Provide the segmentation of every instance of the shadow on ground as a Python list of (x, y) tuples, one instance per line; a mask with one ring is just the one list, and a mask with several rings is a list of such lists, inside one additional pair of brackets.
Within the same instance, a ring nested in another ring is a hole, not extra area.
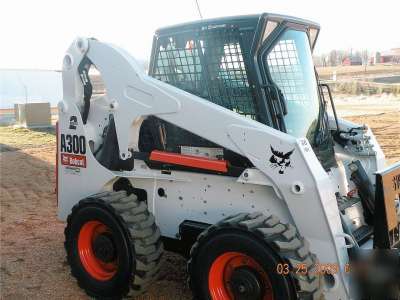
[(5, 144), (0, 143), (0, 153), (3, 152), (11, 152), (20, 150), (20, 148), (18, 148)]
[(28, 129), (34, 132), (43, 133), (51, 134), (51, 135), (55, 136), (56, 131), (55, 126), (50, 126), (52, 127), (36, 128), (30, 128)]

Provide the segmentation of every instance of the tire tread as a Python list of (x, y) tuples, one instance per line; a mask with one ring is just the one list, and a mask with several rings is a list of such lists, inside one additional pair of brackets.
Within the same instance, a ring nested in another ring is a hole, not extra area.
[[(99, 204), (113, 213), (120, 221), (129, 235), (131, 246), (135, 252), (136, 268), (133, 272), (130, 285), (121, 297), (128, 295), (134, 297), (143, 293), (153, 280), (157, 278), (162, 262), (163, 250), (164, 250), (159, 229), (155, 222), (154, 216), (148, 211), (147, 206), (144, 202), (139, 200), (135, 194), (128, 195), (125, 190), (117, 191), (104, 192), (92, 195), (82, 200), (75, 205), (67, 219), (67, 224), (70, 224), (75, 213), (83, 206), (93, 203)], [(99, 297), (99, 295), (92, 295), (78, 280), (78, 285), (85, 290), (88, 295), (92, 297)], [(73, 276), (77, 278), (76, 270), (71, 265), (71, 272)], [(66, 239), (69, 235), (69, 226), (67, 226), (64, 231)], [(64, 246), (67, 248), (67, 241)]]
[[(274, 249), (279, 256), (293, 267), (297, 264), (304, 264), (310, 269), (314, 268), (317, 263), (316, 256), (310, 253), (308, 242), (300, 236), (297, 230), (293, 225), (281, 223), (278, 217), (273, 215), (266, 216), (259, 212), (249, 214), (241, 213), (228, 217), (213, 225), (201, 233), (190, 251), (190, 258), (187, 265), (189, 276), (189, 284), (192, 290), (195, 294), (195, 299), (200, 299), (196, 292), (195, 283), (190, 277), (194, 268), (194, 263), (193, 259), (197, 254), (204, 240), (208, 236), (215, 231), (227, 228), (231, 228), (244, 229), (257, 236), (273, 249)], [(298, 299), (308, 299), (306, 300), (320, 299), (321, 289), (319, 279), (316, 274), (309, 273), (303, 276), (293, 271), (296, 285)]]

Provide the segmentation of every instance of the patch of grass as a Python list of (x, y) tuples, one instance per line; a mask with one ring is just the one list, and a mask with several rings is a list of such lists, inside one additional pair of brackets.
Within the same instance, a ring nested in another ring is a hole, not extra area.
[(345, 76), (357, 76), (368, 75), (387, 74), (396, 73), (400, 72), (400, 65), (391, 65), (379, 64), (377, 65), (369, 66), (368, 65), (366, 69), (365, 66), (346, 66), (324, 67), (317, 67), (317, 71), (320, 77), (326, 79), (331, 78), (334, 71), (338, 77)]
[(15, 148), (23, 149), (24, 148), (34, 148), (44, 146), (48, 146), (55, 145), (56, 140), (55, 133), (55, 128), (37, 129), (16, 128), (9, 126), (0, 126), (0, 144)]
[(391, 85), (377, 84), (365, 82), (357, 81), (344, 81), (330, 82), (330, 86), (331, 86), (334, 93), (341, 93), (353, 95), (372, 95), (385, 93), (389, 94), (393, 94), (395, 95), (400, 94), (400, 85)]

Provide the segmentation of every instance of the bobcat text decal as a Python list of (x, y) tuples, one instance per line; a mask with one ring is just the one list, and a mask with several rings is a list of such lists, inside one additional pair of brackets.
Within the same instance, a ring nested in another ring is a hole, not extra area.
[(281, 152), (276, 150), (271, 146), (270, 146), (272, 154), (269, 160), (271, 167), (275, 169), (275, 168), (279, 168), (279, 174), (283, 174), (286, 169), (286, 168), (291, 166), (291, 162), (290, 157), (294, 151), (295, 149), (292, 150), (286, 153)]
[(60, 146), (61, 156), (61, 164), (67, 166), (86, 168), (86, 143), (85, 136), (81, 136), (68, 134), (61, 134), (60, 140), (61, 144)]

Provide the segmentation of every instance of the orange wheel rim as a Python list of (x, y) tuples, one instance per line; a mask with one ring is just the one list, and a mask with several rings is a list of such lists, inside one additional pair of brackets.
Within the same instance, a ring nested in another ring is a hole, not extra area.
[(209, 273), (208, 282), (209, 290), (212, 300), (230, 300), (235, 299), (235, 291), (237, 291), (233, 285), (232, 279), (236, 271), (242, 269), (254, 274), (254, 279), (256, 277), (261, 287), (261, 292), (260, 299), (265, 300), (274, 300), (272, 286), (268, 275), (260, 265), (260, 264), (250, 257), (242, 253), (236, 252), (226, 252), (215, 259), (211, 266)]
[(83, 225), (79, 233), (78, 240), (78, 251), (81, 262), (84, 268), (91, 276), (97, 280), (101, 281), (105, 281), (111, 279), (115, 274), (117, 270), (117, 259), (111, 262), (105, 262), (100, 259), (96, 257), (93, 245), (94, 241), (102, 234), (111, 232), (109, 228), (101, 222), (97, 221), (89, 221)]

